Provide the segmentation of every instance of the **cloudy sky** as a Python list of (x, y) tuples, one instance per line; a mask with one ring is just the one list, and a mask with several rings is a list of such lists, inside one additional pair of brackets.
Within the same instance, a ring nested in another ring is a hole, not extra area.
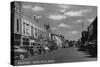
[(22, 3), (23, 14), (28, 18), (32, 20), (33, 19), (33, 15), (37, 15), (40, 19), (40, 22), (38, 23), (42, 24), (40, 25), (47, 24), (49, 23), (53, 32), (55, 33), (64, 35), (66, 39), (72, 40), (76, 40), (80, 38), (81, 36), (81, 31), (86, 30), (90, 23), (93, 21), (97, 14), (97, 7), (95, 6), (90, 6), (74, 5), (62, 4), (58, 4), (42, 3), (24, 3), (26, 2)]

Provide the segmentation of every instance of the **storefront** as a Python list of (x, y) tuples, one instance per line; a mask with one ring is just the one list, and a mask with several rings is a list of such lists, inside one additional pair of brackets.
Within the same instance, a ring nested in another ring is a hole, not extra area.
[(30, 46), (34, 46), (36, 42), (36, 39), (35, 38), (31, 36), (30, 39)]
[(19, 34), (13, 34), (14, 36), (14, 45), (16, 46), (20, 46), (21, 42), (21, 35)]
[(25, 36), (26, 37), (22, 37), (22, 45), (25, 46), (29, 46), (30, 42), (29, 41), (29, 37)]

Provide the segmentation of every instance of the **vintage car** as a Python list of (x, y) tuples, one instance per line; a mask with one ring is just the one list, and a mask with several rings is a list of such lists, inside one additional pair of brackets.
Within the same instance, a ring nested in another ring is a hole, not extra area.
[(44, 45), (43, 47), (45, 52), (49, 52), (51, 50), (46, 46)]
[(43, 45), (38, 45), (37, 48), (39, 52), (39, 54), (45, 53), (50, 51), (50, 50), (47, 46)]
[(29, 52), (31, 56), (35, 56), (35, 55), (39, 54), (39, 52), (37, 48), (37, 46), (25, 46), (27, 47), (23, 47), (28, 51), (29, 51)]
[(86, 46), (88, 54), (89, 52), (92, 56), (96, 56), (97, 54), (97, 42), (95, 41), (88, 41), (87, 45)]
[(14, 55), (14, 59), (17, 60), (22, 60), (29, 57), (30, 55), (30, 54), (26, 49), (16, 46), (14, 46), (13, 49)]

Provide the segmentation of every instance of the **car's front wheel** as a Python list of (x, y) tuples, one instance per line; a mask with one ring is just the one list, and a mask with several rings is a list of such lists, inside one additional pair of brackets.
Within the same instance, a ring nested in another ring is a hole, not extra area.
[(26, 57), (22, 54), (19, 56), (21, 60), (22, 60)]

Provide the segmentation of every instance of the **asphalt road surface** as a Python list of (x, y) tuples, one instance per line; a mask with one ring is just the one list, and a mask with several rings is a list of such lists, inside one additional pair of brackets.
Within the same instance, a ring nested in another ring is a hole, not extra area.
[[(78, 48), (72, 47), (70, 48), (60, 48), (51, 52), (43, 54), (42, 54), (35, 56), (22, 60), (19, 60), (15, 62), (20, 65), (20, 64), (23, 65), (24, 63), (27, 64), (41, 64), (44, 63), (42, 64), (47, 63), (55, 63), (53, 62), (57, 63), (70, 62), (75, 62), (88, 61), (95, 61), (98, 59), (96, 58), (87, 57), (89, 56), (89, 54), (79, 51), (78, 52)], [(31, 62), (32, 63), (29, 62), (30, 60)]]

